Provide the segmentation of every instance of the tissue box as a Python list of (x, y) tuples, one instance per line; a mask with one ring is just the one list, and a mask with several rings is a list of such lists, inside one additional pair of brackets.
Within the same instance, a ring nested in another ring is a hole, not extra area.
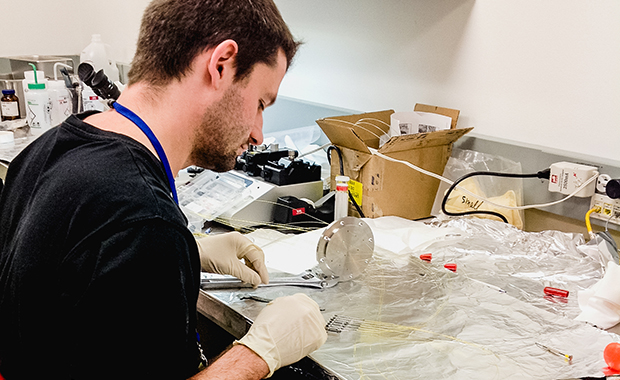
[[(390, 115), (395, 112), (391, 110), (352, 115), (324, 118), (316, 121), (333, 144), (341, 150), (343, 157), (344, 174), (357, 183), (349, 186), (361, 201), (361, 208), (366, 217), (397, 216), (409, 219), (429, 218), (439, 184), (439, 180), (418, 172), (403, 164), (390, 161), (372, 154), (368, 148), (377, 149), (380, 153), (396, 159), (407, 161), (423, 169), (441, 175), (452, 150), (452, 143), (474, 128), (456, 129), (459, 111), (451, 109), (420, 104), (416, 104), (414, 111), (438, 113), (452, 118), (451, 130), (422, 133), (392, 137), (379, 148), (380, 138), (390, 129)], [(335, 177), (341, 172), (337, 153), (331, 152), (331, 190), (335, 189)], [(349, 215), (358, 215), (354, 207), (349, 205)]]

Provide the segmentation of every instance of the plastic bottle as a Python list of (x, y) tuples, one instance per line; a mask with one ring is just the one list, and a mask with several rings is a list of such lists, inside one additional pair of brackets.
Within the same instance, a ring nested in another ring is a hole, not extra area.
[(0, 105), (1, 119), (2, 121), (18, 119), (20, 117), (19, 110), (19, 100), (15, 93), (15, 89), (6, 89), (1, 91), (3, 96), (0, 99)]
[(119, 72), (115, 62), (110, 56), (107, 45), (103, 43), (99, 34), (93, 34), (91, 42), (80, 54), (80, 63), (87, 62), (92, 64), (96, 71), (103, 69), (107, 77), (113, 82), (119, 81)]
[(101, 102), (101, 98), (87, 85), (83, 84), (82, 97), (83, 111), (88, 111), (93, 110), (104, 111), (106, 106)]
[(26, 106), (27, 120), (31, 133), (36, 136), (40, 135), (51, 128), (51, 104), (45, 83), (39, 83), (35, 73), (34, 80), (36, 82), (28, 84), (28, 92), (26, 92)]
[(336, 176), (335, 180), (336, 180), (335, 206), (334, 209), (334, 220), (338, 220), (344, 217), (348, 216), (348, 185), (349, 177), (345, 176)]
[(64, 81), (60, 80), (50, 80), (48, 83), (49, 89), (48, 89), (51, 106), (51, 125), (55, 126), (63, 122), (72, 112), (72, 99)]
[[(22, 80), (23, 97), (22, 99), (26, 100), (26, 95), (29, 90), (28, 88), (28, 84), (35, 83), (35, 72), (33, 71), (24, 71), (24, 75), (25, 79)], [(38, 70), (37, 69), (36, 74), (38, 81), (38, 83), (45, 83), (47, 86), (47, 79), (45, 78), (44, 71)]]

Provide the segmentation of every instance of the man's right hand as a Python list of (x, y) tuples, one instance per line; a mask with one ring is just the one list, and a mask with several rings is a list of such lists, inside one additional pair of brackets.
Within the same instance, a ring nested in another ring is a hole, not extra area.
[(280, 367), (294, 363), (298, 361), (324, 344), (327, 338), (327, 334), (325, 330), (325, 321), (316, 303), (305, 294), (299, 293), (292, 296), (278, 298), (271, 302), (262, 310), (245, 336), (234, 343), (244, 345), (252, 350), (266, 362), (269, 368), (269, 377)]
[[(208, 272), (235, 276), (244, 282), (252, 284), (256, 288), (261, 282), (265, 284), (269, 282), (269, 276), (265, 262), (264, 254), (261, 248), (252, 243), (249, 239), (238, 232), (231, 232), (197, 239), (197, 243), (200, 256), (202, 270)], [(240, 260), (245, 260), (245, 266)]]

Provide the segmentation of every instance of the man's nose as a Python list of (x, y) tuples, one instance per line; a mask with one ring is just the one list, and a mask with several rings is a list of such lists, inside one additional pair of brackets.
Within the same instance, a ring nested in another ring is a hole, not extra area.
[(263, 142), (263, 135), (262, 131), (263, 127), (263, 119), (261, 114), (251, 131), (250, 136), (250, 143), (253, 145), (261, 145)]

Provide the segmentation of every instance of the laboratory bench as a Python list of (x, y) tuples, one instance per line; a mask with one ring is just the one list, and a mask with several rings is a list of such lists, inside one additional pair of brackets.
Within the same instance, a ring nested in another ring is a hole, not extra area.
[[(235, 289), (200, 290), (198, 306), (202, 328), (218, 332), (223, 347), (245, 334), (267, 300), (300, 292), (305, 293), (319, 304), (327, 323), (332, 322), (325, 345), (300, 362), (276, 372), (280, 379), (410, 379), (414, 378), (475, 379), (558, 379), (603, 378), (603, 349), (611, 341), (620, 341), (618, 326), (606, 331), (573, 319), (580, 313), (577, 298), (578, 292), (590, 287), (603, 276), (603, 265), (579, 252), (578, 246), (584, 243), (582, 235), (554, 231), (525, 232), (508, 225), (488, 220), (457, 219), (446, 222), (416, 222), (394, 217), (364, 219), (372, 227), (376, 244), (373, 258), (360, 277), (323, 289), (288, 286)], [(314, 257), (320, 230), (297, 235), (284, 235), (271, 230), (256, 230), (248, 236), (264, 249), (272, 278), (296, 272), (294, 261), (306, 266)], [(568, 297), (548, 296), (542, 290), (550, 285), (570, 291)], [(284, 255), (288, 255), (291, 262), (272, 271)], [(571, 361), (559, 356), (557, 352), (574, 356)], [(446, 269), (448, 263), (456, 264), (455, 271)], [(430, 253), (433, 258), (429, 261), (419, 258)], [(214, 340), (205, 339), (207, 345)]]
[[(255, 300), (261, 298), (271, 299), (300, 292), (306, 293), (322, 307), (326, 322), (338, 317), (351, 322), (352, 329), (329, 333), (326, 344), (308, 357), (275, 373), (274, 379), (368, 379), (455, 378), (503, 379), (519, 374), (516, 378), (555, 379), (602, 378), (602, 351), (607, 343), (620, 341), (618, 324), (606, 331), (573, 319), (579, 314), (577, 293), (594, 285), (604, 274), (604, 264), (586, 257), (576, 249), (584, 243), (582, 235), (555, 231), (527, 232), (494, 221), (457, 219), (441, 224), (385, 217), (367, 221), (374, 229), (377, 244), (375, 254), (366, 271), (358, 278), (321, 290), (288, 286), (242, 290), (200, 290), (197, 307), (199, 314), (199, 332), (209, 358), (214, 358), (231, 343), (245, 334), (265, 303)], [(269, 267), (284, 273), (300, 273), (301, 269), (279, 268), (279, 260), (286, 255), (310, 268), (315, 260), (317, 232), (288, 236), (258, 230), (248, 234), (263, 243)], [(16, 139), (16, 145), (0, 155), (0, 178), (4, 178), (8, 162), (34, 138)], [(570, 290), (567, 298), (548, 297), (542, 293), (546, 285)], [(570, 363), (540, 348), (537, 343), (573, 355), (575, 359)], [(421, 260), (420, 255), (432, 253), (432, 262)], [(455, 272), (446, 269), (445, 264), (457, 264)]]

